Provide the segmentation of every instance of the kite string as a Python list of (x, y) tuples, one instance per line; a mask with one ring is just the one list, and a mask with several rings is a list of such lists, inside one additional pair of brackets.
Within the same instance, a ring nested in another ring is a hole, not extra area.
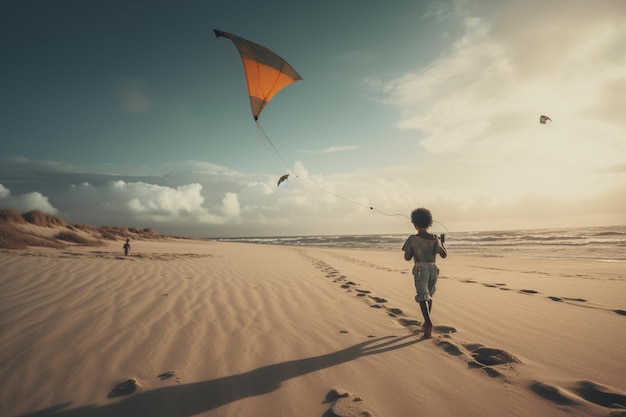
[[(284, 165), (289, 172), (301, 181), (310, 186), (318, 190), (334, 196), (338, 198), (343, 199), (364, 208), (368, 208), (381, 214), (388, 217), (399, 216), (411, 219), (408, 215), (400, 213), (387, 213), (375, 207), (366, 205), (342, 195), (334, 193), (319, 186), (318, 185), (303, 178), (293, 171), (289, 165), (277, 149), (258, 121), (256, 119), (257, 131), (257, 136), (259, 136), (259, 131), (270, 145), (274, 152)], [(444, 228), (451, 238), (456, 239), (455, 237), (444, 224), (435, 220), (433, 222), (438, 224)]]
[(271, 140), (267, 135), (262, 127), (258, 121), (256, 121), (258, 132), (260, 132), (270, 145), (278, 157), (283, 163), (288, 171), (297, 178), (308, 185), (313, 187), (320, 191), (327, 193), (334, 196), (345, 200), (365, 208), (376, 211), (386, 216), (402, 216), (408, 218), (410, 218), (404, 214), (392, 214), (386, 213), (381, 210), (374, 207), (363, 204), (357, 201), (344, 196), (325, 189), (312, 182), (309, 181), (301, 177), (291, 169), (289, 165), (274, 145)]
[(262, 127), (258, 121), (259, 120), (256, 120), (257, 132), (257, 137), (259, 137), (259, 132), (262, 132), (261, 133), (265, 139), (270, 145), (275, 153), (285, 166), (294, 176), (298, 177), (291, 169), (289, 165), (278, 151), (276, 147), (274, 145), (271, 140), (267, 135)]

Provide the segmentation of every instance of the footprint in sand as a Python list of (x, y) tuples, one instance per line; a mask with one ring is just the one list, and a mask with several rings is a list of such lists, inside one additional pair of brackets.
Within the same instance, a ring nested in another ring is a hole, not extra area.
[(537, 294), (538, 292), (539, 291), (528, 289), (523, 289), (518, 292), (525, 294)]
[(484, 365), (490, 366), (495, 365), (499, 365), (511, 363), (520, 363), (519, 359), (518, 359), (513, 355), (503, 350), (499, 349), (490, 348), (484, 347), (480, 347), (475, 349), (471, 350), (472, 355), (476, 361)]
[(169, 379), (174, 378), (174, 381), (181, 383), (182, 381), (177, 370), (172, 370), (159, 374), (158, 376), (161, 380), (165, 380)]
[(327, 415), (335, 417), (373, 417), (373, 414), (366, 409), (365, 404), (362, 398), (351, 394), (347, 391), (336, 389), (332, 389), (326, 396), (324, 403), (331, 403), (331, 407)]
[(443, 334), (447, 334), (456, 333), (457, 329), (451, 326), (443, 325), (435, 325), (433, 329), (435, 333)]
[(576, 386), (572, 387), (573, 391), (577, 392), (582, 398), (588, 401), (604, 407), (616, 409), (626, 409), (626, 395), (623, 393), (618, 393), (612, 392), (606, 387), (595, 383), (595, 382), (583, 380), (578, 382)]
[(401, 325), (406, 327), (413, 326), (418, 326), (422, 323), (417, 320), (411, 319), (400, 318), (398, 321)]
[(559, 302), (567, 301), (571, 302), (582, 303), (587, 302), (587, 300), (582, 298), (559, 297), (556, 296), (548, 296), (547, 298), (551, 299), (552, 301)]
[(615, 313), (623, 316), (626, 316), (626, 310), (622, 310), (618, 309), (617, 310), (613, 310)]
[(562, 405), (570, 405), (575, 404), (573, 400), (565, 396), (558, 387), (544, 383), (540, 381), (534, 381), (530, 386), (530, 390), (534, 392), (544, 398), (557, 404)]
[(477, 362), (469, 362), (468, 365), (469, 368), (473, 368), (482, 370), (484, 372), (490, 377), (494, 378), (502, 376), (503, 375), (499, 371), (488, 366), (483, 365)]
[(462, 355), (462, 353), (463, 353), (459, 347), (447, 341), (442, 340), (438, 340), (437, 339), (436, 344), (447, 353), (456, 356)]
[(497, 377), (502, 376), (501, 372), (492, 366), (511, 364), (514, 363), (522, 363), (513, 355), (500, 349), (488, 348), (481, 344), (475, 343), (471, 344), (467, 343), (461, 346), (447, 340), (438, 339), (434, 342), (447, 353), (454, 356), (464, 356), (469, 368), (479, 369), (486, 373), (489, 377)]
[(397, 308), (389, 308), (388, 310), (389, 314), (393, 316), (394, 317), (399, 315), (403, 315), (404, 313), (401, 309)]
[(132, 394), (141, 390), (142, 388), (141, 384), (135, 379), (129, 379), (117, 385), (116, 385), (108, 395), (108, 398), (113, 398), (121, 396), (128, 395)]

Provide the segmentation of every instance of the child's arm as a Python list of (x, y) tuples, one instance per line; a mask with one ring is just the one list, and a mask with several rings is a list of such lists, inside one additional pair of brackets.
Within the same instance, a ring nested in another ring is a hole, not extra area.
[(443, 242), (444, 241), (439, 241), (437, 247), (437, 252), (441, 257), (442, 258), (446, 258), (447, 256), (447, 250), (444, 245)]
[(409, 241), (411, 238), (409, 237), (402, 247), (402, 249), (404, 252), (404, 258), (406, 261), (410, 261), (413, 257), (412, 247), (409, 243)]

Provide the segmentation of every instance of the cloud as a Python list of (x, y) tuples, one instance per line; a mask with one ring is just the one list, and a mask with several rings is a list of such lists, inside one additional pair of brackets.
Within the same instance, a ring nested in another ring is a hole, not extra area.
[(223, 211), (224, 215), (231, 218), (235, 218), (239, 216), (241, 212), (237, 194), (236, 193), (228, 192), (224, 197), (222, 201)]
[(106, 221), (113, 221), (124, 224), (153, 224), (158, 225), (184, 222), (206, 224), (221, 224), (226, 221), (225, 217), (219, 213), (224, 212), (231, 216), (235, 215), (229, 197), (225, 196), (226, 206), (209, 207), (205, 205), (205, 199), (202, 195), (203, 186), (197, 183), (185, 184), (174, 187), (142, 182), (128, 182), (121, 180), (116, 180), (97, 186), (86, 183), (71, 186), (67, 193), (67, 200), (70, 204), (65, 205), (69, 217), (83, 219), (87, 222), (93, 222), (96, 218), (99, 223)]
[[(403, 194), (409, 192), (410, 185), (403, 180), (388, 181), (378, 177), (376, 173), (363, 172), (332, 175), (311, 174), (302, 163), (298, 162), (293, 167), (294, 176), (280, 188), (276, 187), (276, 175), (243, 174), (218, 165), (196, 161), (189, 161), (167, 165), (165, 174), (140, 177), (80, 172), (72, 168), (46, 162), (19, 160), (4, 160), (0, 176), (23, 172), (28, 166), (27, 175), (11, 177), (14, 184), (24, 184), (24, 178), (28, 178), (27, 187), (44, 188), (63, 219), (67, 222), (142, 227), (151, 227), (163, 233), (177, 233), (198, 236), (309, 233), (327, 233), (362, 226), (370, 216), (369, 204), (376, 204), (384, 211), (394, 211), (393, 203), (404, 202)], [(373, 184), (377, 184), (386, 190), (373, 192)], [(7, 191), (2, 187), (0, 194), (6, 197)]]
[[(542, 189), (526, 192), (494, 185), (482, 189), (468, 188), (465, 184), (486, 181), (480, 172), (468, 171), (461, 181), (456, 175), (450, 176), (446, 165), (379, 168), (324, 175), (310, 172), (300, 161), (295, 164), (289, 181), (276, 188), (276, 175), (240, 173), (221, 166), (199, 161), (188, 161), (169, 165), (163, 174), (139, 177), (79, 172), (73, 168), (47, 162), (4, 160), (0, 168), (0, 179), (19, 171), (22, 163), (29, 167), (28, 186), (45, 192), (25, 191), (14, 197), (5, 185), (0, 185), (0, 206), (17, 201), (31, 203), (17, 207), (18, 211), (37, 208), (43, 211), (54, 212), (68, 222), (118, 226), (151, 227), (163, 233), (205, 237), (218, 236), (239, 236), (410, 232), (411, 228), (407, 217), (413, 208), (423, 206), (432, 208), (436, 218), (451, 230), (506, 228), (521, 222), (530, 227), (557, 226), (554, 220), (581, 219), (599, 225), (585, 214), (616, 223), (625, 222), (622, 197), (626, 183), (615, 193), (599, 191), (583, 197), (569, 198)], [(623, 165), (617, 165), (599, 174), (608, 178), (623, 175)], [(22, 177), (13, 177), (12, 184), (24, 183)]]
[(51, 214), (56, 214), (58, 210), (51, 205), (47, 197), (38, 192), (30, 192), (13, 196), (10, 190), (0, 183), (0, 207), (10, 207), (21, 213), (36, 210)]
[[(398, 128), (421, 130), (429, 135), (422, 144), (433, 152), (443, 152), (460, 149), (479, 140), (485, 135), (497, 133), (490, 131), (495, 118), (504, 117), (511, 123), (518, 119), (545, 112), (571, 117), (588, 118), (590, 108), (599, 108), (598, 114), (611, 113), (624, 99), (626, 76), (623, 71), (626, 60), (624, 54), (616, 55), (616, 45), (626, 43), (626, 30), (622, 22), (626, 14), (599, 13), (593, 4), (575, 1), (577, 7), (572, 7), (571, 2), (552, 2), (548, 8), (540, 2), (525, 2), (522, 7), (517, 3), (507, 2), (493, 10), (486, 8), (473, 11), (486, 13), (478, 16), (467, 14), (457, 17), (465, 29), (464, 35), (456, 41), (451, 52), (425, 67), (387, 82), (384, 87), (388, 103), (396, 107), (401, 113)], [(555, 7), (553, 3), (560, 3), (562, 7)], [(514, 127), (521, 127), (519, 121)]]
[(300, 152), (311, 153), (317, 153), (321, 154), (328, 153), (333, 153), (345, 151), (357, 150), (359, 146), (353, 145), (347, 145), (343, 146), (332, 146), (328, 148), (321, 150), (317, 151), (309, 150), (304, 150)]
[[(607, 175), (606, 167), (624, 165), (626, 152), (626, 121), (621, 113), (626, 103), (626, 56), (616, 45), (626, 45), (626, 3), (619, 1), (604, 1), (602, 7), (580, 0), (544, 3), (539, 1), (519, 2), (466, 1), (458, 0), (449, 14), (437, 13), (440, 19), (456, 19), (464, 29), (463, 36), (454, 40), (453, 47), (429, 65), (381, 83), (385, 103), (398, 110), (397, 127), (402, 130), (419, 132), (417, 141), (431, 155), (446, 155), (450, 171), (457, 172), (457, 180), (477, 195), (517, 196), (535, 192), (568, 199), (607, 193), (625, 183), (623, 175)], [(539, 114), (548, 114), (554, 119), (550, 125), (539, 125)], [(443, 185), (445, 179), (433, 176), (433, 181)]]

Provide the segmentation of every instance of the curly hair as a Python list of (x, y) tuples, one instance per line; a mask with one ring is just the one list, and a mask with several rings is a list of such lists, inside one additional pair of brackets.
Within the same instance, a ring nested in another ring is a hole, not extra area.
[(411, 220), (414, 225), (421, 228), (427, 228), (431, 226), (433, 222), (432, 214), (429, 209), (423, 208), (416, 208), (411, 214)]

